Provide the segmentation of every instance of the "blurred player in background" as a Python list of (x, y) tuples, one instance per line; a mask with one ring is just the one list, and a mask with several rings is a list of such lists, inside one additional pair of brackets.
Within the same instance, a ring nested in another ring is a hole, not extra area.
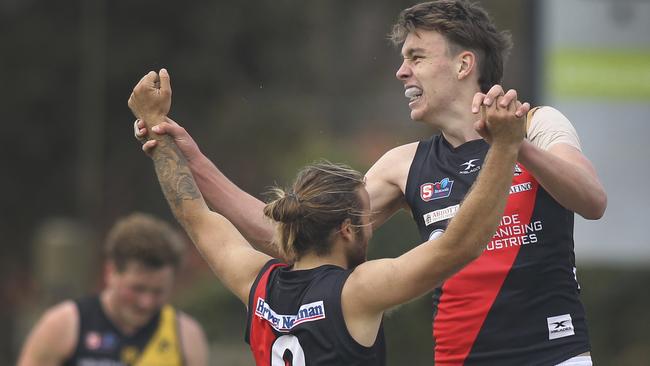
[(106, 241), (105, 287), (101, 293), (73, 301), (69, 300), (48, 309), (32, 330), (24, 345), (18, 362), (18, 366), (101, 365), (116, 365), (206, 366), (208, 358), (207, 342), (202, 329), (194, 319), (167, 304), (177, 272), (180, 268), (185, 248), (184, 240), (169, 224), (150, 215), (135, 213), (119, 220), (109, 232)]

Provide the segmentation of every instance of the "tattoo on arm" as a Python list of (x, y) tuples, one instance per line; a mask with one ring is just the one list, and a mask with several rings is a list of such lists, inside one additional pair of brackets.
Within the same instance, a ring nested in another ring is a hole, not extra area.
[(188, 201), (202, 199), (201, 194), (192, 175), (185, 158), (170, 136), (164, 136), (158, 142), (158, 147), (154, 150), (153, 159), (156, 173), (163, 192), (174, 214), (177, 218), (181, 219), (183, 212), (183, 201)]

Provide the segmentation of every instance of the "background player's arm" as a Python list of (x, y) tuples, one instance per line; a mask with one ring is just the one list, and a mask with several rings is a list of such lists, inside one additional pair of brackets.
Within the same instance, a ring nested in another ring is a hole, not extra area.
[[(377, 329), (367, 325), (372, 324), (378, 325), (383, 311), (394, 306), (411, 300), (429, 291), (442, 281), (479, 256), (494, 233), (504, 210), (511, 182), (518, 149), (524, 135), (524, 126), (523, 119), (511, 117), (515, 111), (513, 107), (506, 112), (500, 109), (492, 112), (488, 120), (488, 128), (493, 141), (479, 177), (444, 234), (436, 240), (426, 242), (395, 259), (385, 259), (366, 262), (353, 271), (343, 288), (342, 303), (345, 319), (351, 334), (363, 344), (363, 336), (374, 338)], [(354, 336), (362, 335), (360, 340)]]
[(67, 358), (71, 357), (76, 346), (79, 325), (78, 312), (75, 304), (71, 301), (66, 301), (46, 311), (42, 317), (32, 329), (25, 342), (21, 351), (17, 364), (19, 366), (57, 366), (62, 365)]
[[(151, 137), (158, 140), (158, 146), (151, 154), (158, 179), (165, 197), (175, 217), (188, 234), (199, 251), (225, 286), (229, 288), (244, 304), (248, 303), (249, 290), (261, 267), (271, 258), (253, 249), (245, 239), (225, 217), (210, 210), (203, 198), (192, 175), (185, 158), (170, 136), (162, 136), (151, 133)], [(158, 107), (172, 97), (168, 73), (163, 69), (160, 73), (160, 87), (155, 87), (159, 76), (153, 72), (146, 75), (136, 86), (129, 100), (129, 106), (150, 128), (164, 121), (167, 111)]]
[(385, 154), (370, 168), (366, 174), (366, 188), (370, 196), (371, 214), (371, 220), (374, 230), (378, 228), (400, 209), (407, 209), (409, 208), (404, 195), (405, 187), (411, 163), (414, 157), (419, 142), (415, 142), (397, 147), (389, 151)]
[(189, 315), (179, 312), (179, 325), (184, 358), (186, 366), (208, 366), (209, 354), (206, 337), (200, 325), (192, 318)]

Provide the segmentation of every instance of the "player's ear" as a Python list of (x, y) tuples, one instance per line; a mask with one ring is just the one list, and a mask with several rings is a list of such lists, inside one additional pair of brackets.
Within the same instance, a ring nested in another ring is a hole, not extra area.
[(463, 51), (456, 57), (457, 63), (457, 76), (458, 80), (462, 80), (469, 76), (475, 68), (477, 59), (475, 54), (470, 51)]
[(116, 264), (111, 260), (107, 260), (105, 264), (104, 265), (104, 280), (107, 286), (115, 282), (118, 272)]
[(346, 218), (341, 224), (339, 228), (339, 232), (343, 239), (347, 240), (348, 241), (354, 241), (355, 237), (355, 229), (353, 226), (350, 218)]

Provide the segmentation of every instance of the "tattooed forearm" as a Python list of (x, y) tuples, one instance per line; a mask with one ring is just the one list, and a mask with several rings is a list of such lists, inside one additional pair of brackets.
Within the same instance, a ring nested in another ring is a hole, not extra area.
[(158, 141), (158, 145), (153, 154), (153, 159), (156, 173), (165, 197), (170, 205), (175, 216), (182, 221), (184, 211), (183, 201), (200, 200), (202, 197), (199, 190), (187, 165), (187, 161), (174, 142), (169, 136), (164, 136)]

